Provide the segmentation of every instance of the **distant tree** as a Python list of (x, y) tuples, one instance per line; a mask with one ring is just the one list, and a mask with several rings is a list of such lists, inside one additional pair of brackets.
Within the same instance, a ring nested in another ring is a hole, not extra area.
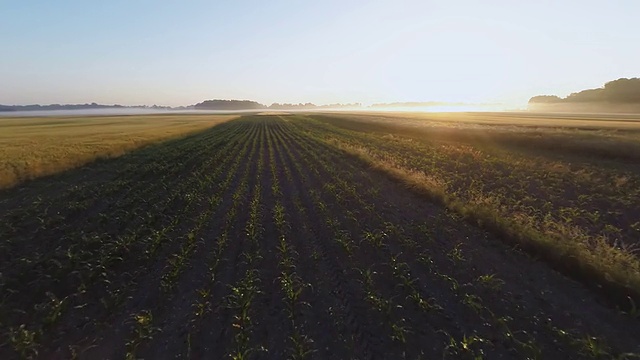
[(244, 100), (223, 100), (218, 99), (214, 100), (207, 100), (197, 104), (193, 107), (196, 109), (209, 110), (246, 110), (263, 109), (267, 106), (254, 101)]
[(553, 95), (538, 95), (540, 96), (535, 96), (530, 99), (528, 103), (557, 103), (562, 101), (563, 99), (557, 96)]
[(564, 99), (557, 96), (548, 95), (534, 96), (529, 101), (530, 104), (572, 103), (598, 103), (627, 104), (640, 104), (640, 78), (622, 78), (605, 83), (604, 88), (588, 89), (571, 94)]
[(620, 79), (608, 82), (604, 86), (604, 90), (607, 100), (611, 102), (626, 103), (640, 103), (640, 78), (620, 78)]
[(571, 94), (564, 99), (565, 102), (577, 102), (584, 103), (605, 101), (605, 90), (601, 88), (596, 89), (589, 89), (574, 93)]

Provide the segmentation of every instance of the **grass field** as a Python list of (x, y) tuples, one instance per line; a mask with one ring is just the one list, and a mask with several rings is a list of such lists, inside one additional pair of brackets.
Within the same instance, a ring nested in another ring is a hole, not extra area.
[[(640, 269), (636, 251), (639, 239), (640, 124), (631, 119), (556, 119), (495, 114), (456, 114), (252, 114), (233, 120), (209, 116), (197, 118), (202, 130), (1, 191), (0, 199), (0, 358), (163, 358), (472, 359), (524, 358), (541, 359), (630, 359), (640, 357), (640, 312), (635, 305), (640, 291)], [(176, 116), (174, 121), (189, 123), (189, 117)], [(34, 124), (56, 119), (30, 119)]]
[(16, 117), (0, 117), (0, 189), (14, 186), (26, 180), (56, 173), (83, 165), (97, 159), (115, 157), (142, 146), (168, 138), (179, 136), (209, 127), (232, 118), (234, 116), (170, 115), (142, 116), (66, 117), (36, 118)]

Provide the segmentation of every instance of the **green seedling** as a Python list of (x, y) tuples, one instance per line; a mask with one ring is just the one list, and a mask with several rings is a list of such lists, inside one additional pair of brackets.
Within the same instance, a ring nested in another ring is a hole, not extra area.
[(497, 277), (494, 273), (490, 275), (482, 275), (477, 278), (477, 282), (482, 286), (496, 291), (501, 289), (505, 282)]
[(34, 331), (27, 329), (25, 325), (20, 325), (17, 329), (11, 328), (9, 332), (9, 341), (15, 351), (23, 358), (30, 358), (34, 357), (38, 355), (38, 345), (36, 340), (38, 333)]
[(150, 311), (143, 311), (132, 316), (133, 328), (134, 326), (132, 338), (126, 343), (127, 351), (125, 357), (128, 360), (136, 360), (135, 353), (137, 349), (142, 342), (151, 340), (154, 334), (158, 329), (152, 326), (153, 317)]

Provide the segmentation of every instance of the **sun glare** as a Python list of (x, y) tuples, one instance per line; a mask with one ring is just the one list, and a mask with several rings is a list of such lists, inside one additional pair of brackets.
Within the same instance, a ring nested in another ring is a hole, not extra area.
[(478, 105), (470, 104), (468, 105), (445, 105), (423, 106), (390, 107), (376, 108), (376, 111), (393, 112), (423, 112), (427, 113), (468, 112), (495, 112), (513, 110), (520, 110), (510, 108), (502, 104), (480, 104)]

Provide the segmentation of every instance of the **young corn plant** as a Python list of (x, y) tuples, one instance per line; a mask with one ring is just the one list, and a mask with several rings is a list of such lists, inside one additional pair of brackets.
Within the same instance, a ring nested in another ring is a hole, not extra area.
[(300, 300), (303, 291), (308, 285), (304, 283), (296, 273), (296, 268), (294, 258), (297, 254), (286, 239), (290, 231), (290, 227), (286, 219), (286, 212), (279, 199), (273, 209), (273, 219), (279, 234), (279, 243), (277, 248), (279, 256), (279, 266), (281, 273), (279, 280), (287, 314), (291, 324), (292, 334), (289, 338), (292, 347), (289, 350), (289, 354), (292, 359), (304, 359), (314, 352), (311, 346), (312, 342), (310, 338), (303, 334), (298, 323), (299, 311), (302, 306), (309, 306), (309, 304)]
[(489, 274), (491, 275), (482, 275), (477, 278), (477, 282), (480, 286), (496, 291), (500, 290), (505, 283), (504, 281), (500, 279), (494, 274)]
[(443, 354), (443, 360), (451, 356), (456, 359), (461, 358), (470, 358), (476, 360), (480, 360), (485, 358), (484, 352), (480, 346), (488, 341), (474, 334), (469, 336), (463, 335), (462, 339), (458, 340), (447, 334), (449, 337), (449, 344), (445, 348)]
[(406, 343), (406, 337), (410, 330), (404, 318), (394, 320), (394, 310), (402, 306), (394, 304), (393, 299), (386, 299), (376, 292), (373, 278), (376, 272), (369, 269), (364, 270), (360, 269), (356, 269), (357, 273), (359, 273), (361, 278), (360, 281), (363, 285), (365, 293), (365, 300), (371, 304), (373, 308), (383, 316), (387, 325), (389, 326), (390, 336), (392, 340), (403, 344)]
[(408, 293), (407, 297), (415, 303), (418, 307), (420, 309), (424, 311), (438, 311), (443, 309), (440, 305), (439, 306), (434, 298), (424, 298), (421, 293), (417, 284), (419, 279), (412, 277), (408, 263), (398, 261), (398, 256), (392, 256), (390, 264), (394, 277), (399, 281), (399, 285)]
[(146, 341), (150, 341), (153, 337), (153, 335), (158, 329), (152, 326), (153, 318), (151, 312), (146, 310), (132, 316), (133, 327), (133, 333), (130, 339), (126, 343), (126, 353), (125, 358), (128, 360), (136, 360), (136, 351), (141, 344)]
[(9, 341), (14, 350), (20, 357), (25, 359), (37, 357), (38, 353), (38, 345), (37, 340), (39, 333), (35, 331), (27, 329), (25, 325), (22, 325), (17, 328), (11, 328), (8, 335)]
[(229, 355), (233, 359), (241, 360), (246, 359), (255, 351), (249, 345), (253, 323), (251, 317), (251, 306), (254, 299), (260, 291), (258, 287), (258, 277), (257, 270), (247, 270), (243, 279), (234, 286), (230, 286), (231, 293), (226, 297), (225, 302), (227, 308), (234, 310), (235, 314), (233, 318), (232, 326), (235, 332), (233, 348)]

